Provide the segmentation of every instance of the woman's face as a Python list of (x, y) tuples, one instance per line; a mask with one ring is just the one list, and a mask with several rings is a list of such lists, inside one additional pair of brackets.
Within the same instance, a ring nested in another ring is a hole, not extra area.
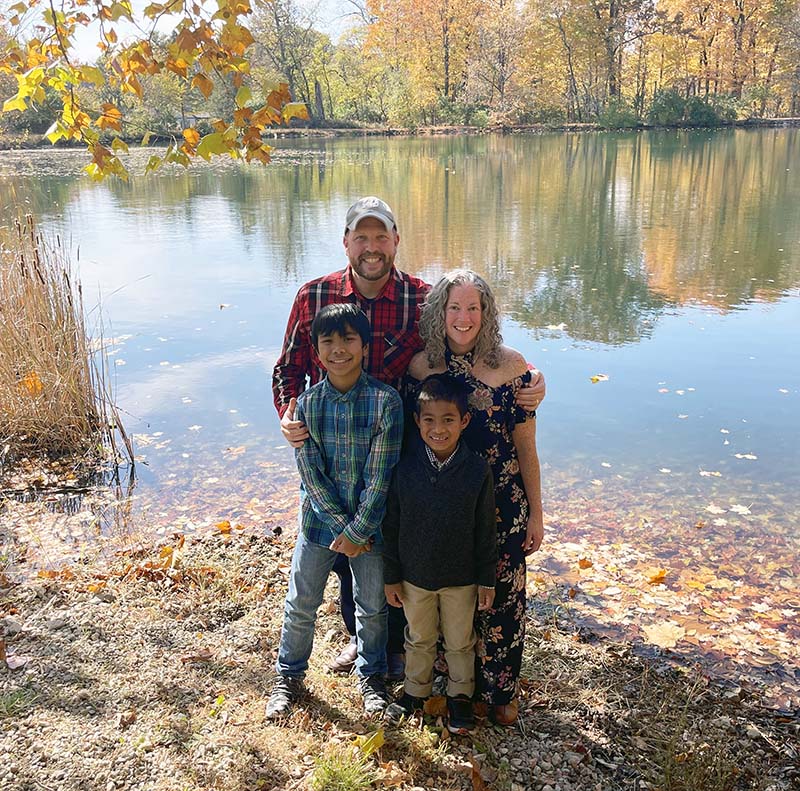
[(468, 284), (455, 285), (450, 289), (445, 309), (445, 316), (446, 334), (451, 350), (457, 354), (462, 354), (473, 349), (480, 331), (482, 319), (482, 311), (479, 291), (475, 286)]

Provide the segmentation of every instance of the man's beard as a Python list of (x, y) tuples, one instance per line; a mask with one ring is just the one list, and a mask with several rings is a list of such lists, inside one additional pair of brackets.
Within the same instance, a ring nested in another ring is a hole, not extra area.
[(359, 276), (368, 281), (379, 281), (387, 275), (391, 268), (394, 262), (394, 256), (390, 258), (383, 254), (374, 254), (367, 257), (377, 257), (383, 262), (383, 266), (375, 273), (368, 273), (360, 258), (355, 260), (350, 259), (350, 263), (352, 268)]

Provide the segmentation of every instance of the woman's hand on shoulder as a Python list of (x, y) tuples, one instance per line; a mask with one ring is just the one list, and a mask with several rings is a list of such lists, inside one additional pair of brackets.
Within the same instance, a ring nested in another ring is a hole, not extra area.
[[(516, 396), (517, 405), (529, 412), (534, 412), (541, 404), (546, 394), (544, 378), (540, 371), (533, 369), (531, 373), (531, 382), (518, 390)], [(525, 375), (530, 370), (528, 363), (520, 352), (507, 347), (502, 347), (503, 355), (500, 366), (508, 369), (504, 371), (506, 382)]]

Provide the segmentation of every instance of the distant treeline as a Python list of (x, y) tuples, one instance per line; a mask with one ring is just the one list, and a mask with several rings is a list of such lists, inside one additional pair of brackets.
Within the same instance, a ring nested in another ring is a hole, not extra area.
[[(250, 25), (255, 41), (248, 51), (254, 96), (263, 86), (281, 80), (288, 82), (293, 98), (307, 103), (312, 126), (383, 125), (411, 128), (434, 124), (460, 125), (597, 123), (611, 128), (640, 124), (711, 126), (738, 118), (800, 117), (800, 0), (451, 0), (349, 0), (348, 8), (354, 9), (352, 29), (336, 43), (318, 30), (315, 19), (294, 0), (272, 0), (257, 4)], [(237, 88), (219, 80), (207, 99), (192, 83), (192, 74), (166, 73), (142, 77), (143, 99), (102, 86), (89, 88), (98, 106), (108, 101), (125, 110), (128, 137), (140, 132), (175, 133), (189, 126), (203, 127), (233, 108)], [(61, 111), (56, 94), (40, 107), (0, 117), (0, 130), (13, 135), (44, 132)], [(12, 95), (15, 87), (0, 73), (0, 95)], [(101, 59), (96, 65), (104, 70), (112, 67)]]

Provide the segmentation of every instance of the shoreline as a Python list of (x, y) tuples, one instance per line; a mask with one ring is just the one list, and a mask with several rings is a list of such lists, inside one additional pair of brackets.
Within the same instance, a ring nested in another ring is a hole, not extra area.
[[(499, 124), (482, 127), (465, 125), (435, 125), (412, 128), (383, 126), (379, 127), (304, 127), (267, 129), (264, 135), (265, 139), (304, 138), (323, 139), (357, 137), (418, 137), (463, 136), (570, 133), (587, 132), (597, 133), (700, 130), (715, 131), (727, 129), (790, 128), (800, 127), (800, 118), (771, 118), (767, 119), (745, 119), (720, 123), (714, 126), (672, 125), (658, 125), (643, 123), (630, 127), (611, 128), (592, 123), (534, 124)], [(83, 149), (81, 144), (60, 144), (53, 146), (43, 137), (31, 143), (32, 134), (28, 133), (21, 136), (0, 135), (0, 151), (34, 151), (46, 149)], [(149, 146), (168, 143), (172, 137), (152, 135)], [(120, 138), (133, 147), (138, 147), (139, 137)]]

